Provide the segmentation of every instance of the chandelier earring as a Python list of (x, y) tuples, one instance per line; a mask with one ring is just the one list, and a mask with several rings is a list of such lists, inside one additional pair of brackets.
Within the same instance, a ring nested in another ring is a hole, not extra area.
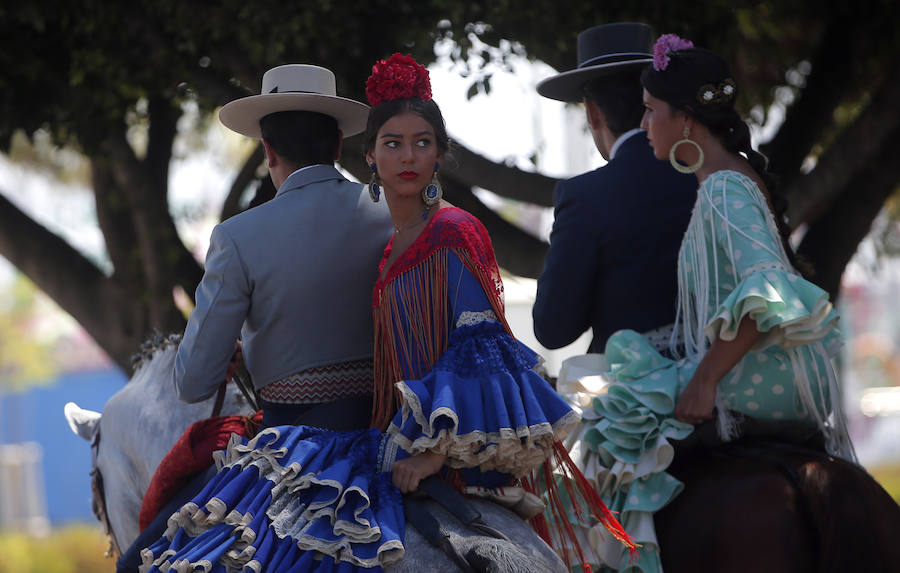
[(380, 177), (378, 173), (376, 164), (374, 162), (368, 165), (372, 173), (368, 185), (369, 195), (373, 202), (379, 202), (381, 191), (381, 186), (382, 186)]
[(438, 179), (439, 163), (435, 163), (435, 166), (431, 182), (422, 190), (422, 200), (428, 210), (442, 199), (442, 189)]
[[(681, 173), (689, 174), (695, 172), (700, 169), (704, 161), (704, 154), (702, 149), (699, 144), (689, 138), (690, 130), (686, 125), (683, 131), (683, 138), (675, 143), (670, 149), (669, 158), (670, 163), (674, 169)], [(697, 150), (698, 156), (696, 163), (689, 165), (683, 165), (677, 161), (675, 156), (677, 148), (681, 145), (686, 143), (692, 145)]]

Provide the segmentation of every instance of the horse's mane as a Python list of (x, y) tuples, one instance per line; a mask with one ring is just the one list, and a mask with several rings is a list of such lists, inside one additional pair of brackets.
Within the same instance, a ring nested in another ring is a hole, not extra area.
[(145, 363), (149, 362), (158, 351), (165, 350), (173, 347), (177, 347), (180, 343), (183, 336), (179, 333), (173, 333), (166, 335), (159, 332), (154, 332), (146, 339), (141, 344), (137, 352), (131, 356), (131, 361), (132, 371), (137, 372)]

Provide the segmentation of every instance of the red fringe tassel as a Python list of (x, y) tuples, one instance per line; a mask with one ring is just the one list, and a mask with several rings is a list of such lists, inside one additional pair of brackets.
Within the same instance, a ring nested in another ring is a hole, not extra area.
[[(600, 496), (571, 459), (566, 448), (558, 440), (554, 444), (553, 458), (544, 463), (530, 475), (520, 480), (525, 489), (537, 495), (545, 494), (549, 509), (531, 519), (532, 527), (552, 548), (554, 535), (560, 547), (554, 548), (561, 552), (564, 560), (568, 564), (572, 563), (570, 556), (573, 551), (585, 572), (593, 571), (585, 558), (568, 515), (566, 504), (558, 489), (556, 476), (560, 477), (567, 497), (578, 521), (590, 526), (594, 521), (599, 521), (613, 537), (623, 543), (628, 548), (632, 560), (637, 554), (637, 544), (626, 532), (613, 513), (607, 507)], [(547, 523), (549, 514), (551, 523)]]

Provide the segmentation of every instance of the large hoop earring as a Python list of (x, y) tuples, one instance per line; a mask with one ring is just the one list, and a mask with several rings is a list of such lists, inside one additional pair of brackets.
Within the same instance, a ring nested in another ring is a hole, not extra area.
[(422, 190), (422, 200), (428, 210), (442, 199), (442, 189), (438, 179), (439, 163), (435, 163), (435, 168), (431, 182)]
[(372, 173), (368, 185), (368, 189), (370, 197), (374, 203), (379, 202), (381, 191), (381, 181), (377, 171), (377, 166), (373, 161), (369, 166)]
[[(670, 149), (669, 158), (670, 163), (674, 169), (681, 173), (689, 174), (695, 172), (700, 169), (704, 161), (704, 154), (702, 149), (699, 144), (689, 138), (690, 130), (687, 126), (683, 131), (683, 139), (676, 142)], [(686, 166), (679, 163), (675, 157), (676, 150), (680, 145), (685, 143), (693, 145), (696, 149), (699, 156), (695, 164)]]

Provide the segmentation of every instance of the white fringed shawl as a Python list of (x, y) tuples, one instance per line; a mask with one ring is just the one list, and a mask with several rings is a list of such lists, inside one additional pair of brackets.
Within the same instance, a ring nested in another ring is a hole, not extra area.
[[(675, 341), (680, 330), (686, 357), (697, 365), (716, 338), (732, 339), (735, 333), (726, 333), (719, 315), (714, 314), (720, 305), (719, 258), (714, 256), (710, 259), (708, 249), (720, 243), (726, 247), (729, 263), (723, 270), (731, 275), (734, 287), (753, 273), (777, 270), (800, 276), (791, 264), (783, 247), (775, 221), (764, 195), (751, 179), (735, 171), (718, 171), (706, 178), (699, 187), (697, 201), (681, 247), (678, 263), (678, 306), (675, 332), (670, 343), (670, 350), (678, 356)], [(779, 343), (788, 352), (796, 377), (794, 381), (804, 410), (809, 413), (825, 434), (828, 452), (853, 461), (855, 457), (847, 430), (840, 389), (830, 358), (837, 349), (824, 347), (822, 339), (831, 329), (822, 323), (822, 318), (831, 313), (831, 305), (824, 299), (813, 311), (804, 325), (792, 325), (792, 329), (772, 328), (754, 347), (760, 349)], [(742, 186), (761, 208), (774, 245), (761, 243), (739, 227), (729, 217), (726, 189), (729, 184)], [(732, 238), (736, 233), (772, 255), (772, 261), (750, 267), (738, 274)], [(739, 419), (723, 404), (721, 388), (716, 401), (718, 414), (717, 425), (720, 437), (725, 440), (737, 438)], [(827, 393), (820, 392), (821, 399), (816, 403), (811, 383), (817, 380), (827, 383)], [(827, 372), (820, 372), (813, 354), (817, 353), (825, 358)], [(739, 376), (743, 361), (727, 376)], [(791, 337), (798, 330), (806, 331), (806, 337)], [(830, 416), (825, 395), (831, 398)], [(815, 340), (810, 340), (809, 331), (814, 332)], [(687, 266), (686, 255), (694, 267)], [(708, 264), (712, 260), (712, 275)]]

